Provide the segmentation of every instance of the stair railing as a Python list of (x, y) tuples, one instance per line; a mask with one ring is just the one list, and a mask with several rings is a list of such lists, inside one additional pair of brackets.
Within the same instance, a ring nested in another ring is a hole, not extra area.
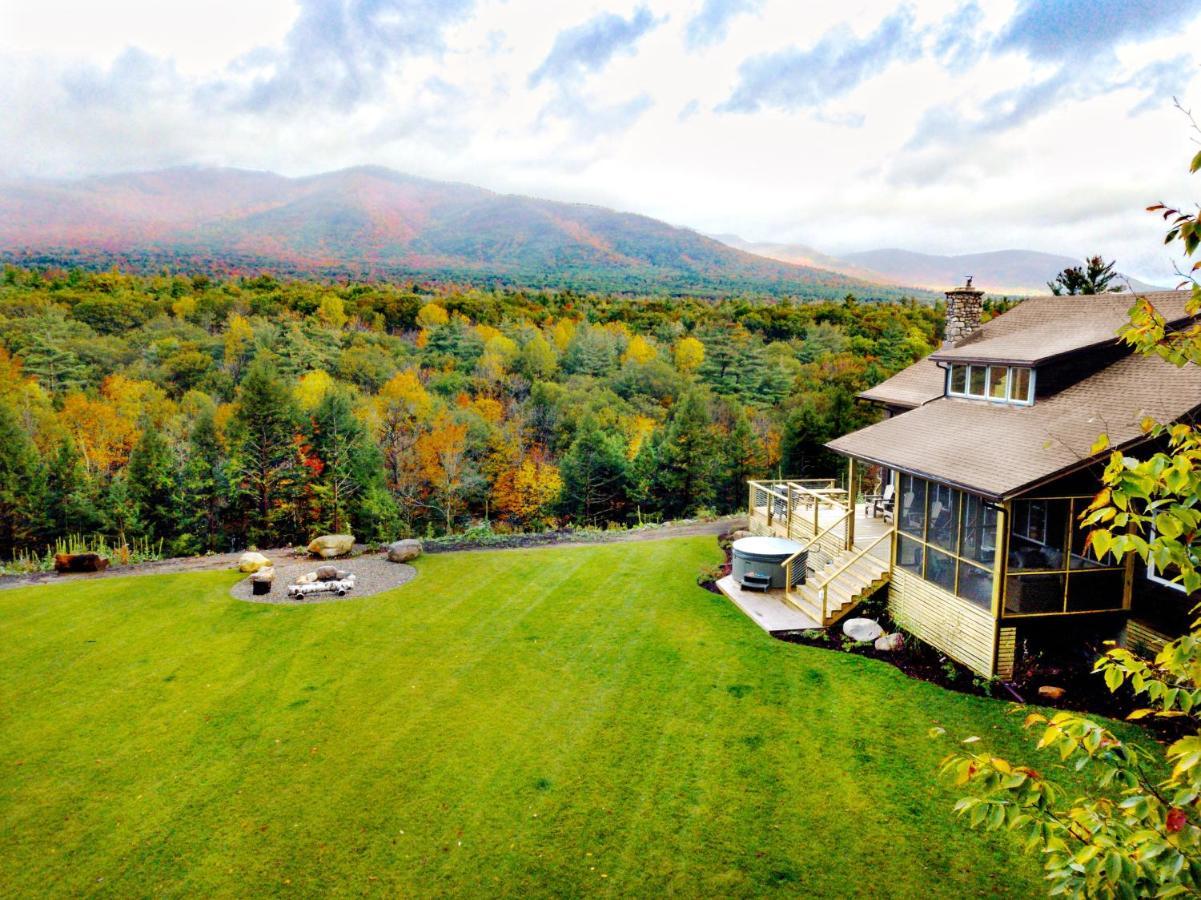
[(784, 561), (785, 573), (785, 598), (791, 597), (791, 589), (794, 583), (792, 572), (794, 561), (803, 554), (809, 553), (823, 537), (845, 522), (848, 517), (853, 513), (848, 509), (842, 516), (810, 540), (802, 547)]
[[(852, 565), (859, 561), (884, 540), (892, 537), (893, 529), (889, 529), (852, 556), (831, 575), (824, 579), (817, 589), (821, 595), (822, 626), (825, 626), (828, 615), (828, 592), (830, 584), (849, 569)], [(888, 568), (887, 562), (883, 567)]]

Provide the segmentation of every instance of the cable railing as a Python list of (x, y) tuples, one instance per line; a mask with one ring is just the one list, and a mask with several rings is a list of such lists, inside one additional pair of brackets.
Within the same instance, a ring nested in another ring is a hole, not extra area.
[(823, 479), (748, 481), (749, 494), (748, 515), (752, 520), (758, 517), (765, 520), (770, 532), (781, 526), (786, 537), (796, 540), (809, 540), (825, 530), (822, 517), (833, 511), (841, 517), (853, 509), (847, 490), (837, 487), (835, 479)]

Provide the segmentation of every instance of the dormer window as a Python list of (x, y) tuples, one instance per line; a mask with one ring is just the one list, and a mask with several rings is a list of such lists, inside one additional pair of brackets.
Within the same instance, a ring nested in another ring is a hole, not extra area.
[(947, 396), (981, 400), (1018, 405), (1032, 405), (1034, 398), (1034, 371), (1028, 367), (969, 364), (954, 364), (949, 367), (947, 379)]

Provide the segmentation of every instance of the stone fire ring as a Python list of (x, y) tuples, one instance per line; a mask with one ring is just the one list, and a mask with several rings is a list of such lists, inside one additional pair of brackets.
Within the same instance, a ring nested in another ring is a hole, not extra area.
[[(271, 592), (264, 595), (253, 595), (250, 577), (245, 575), (230, 588), (230, 594), (236, 599), (249, 602), (291, 605), (307, 605), (339, 601), (350, 601), (396, 588), (412, 580), (416, 575), (416, 569), (409, 565), (390, 562), (384, 554), (367, 554), (356, 557), (324, 560), (307, 558), (301, 559), (275, 558), (275, 576)], [(355, 588), (340, 598), (335, 592), (323, 592), (296, 598), (288, 597), (287, 588), (296, 578), (326, 563), (355, 574)]]

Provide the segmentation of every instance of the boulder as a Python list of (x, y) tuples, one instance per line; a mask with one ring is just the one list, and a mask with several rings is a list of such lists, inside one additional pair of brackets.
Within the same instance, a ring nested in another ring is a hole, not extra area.
[(353, 548), (355, 541), (354, 536), (349, 534), (337, 534), (335, 535), (326, 535), (315, 538), (308, 546), (309, 553), (327, 559), (347, 555)]
[(254, 551), (248, 551), (241, 556), (238, 562), (238, 571), (248, 574), (256, 572), (263, 568), (272, 566), (272, 561), (262, 554)]
[(874, 620), (866, 618), (853, 618), (846, 621), (843, 626), (843, 633), (857, 642), (873, 642), (884, 634), (882, 627)]
[(109, 563), (109, 559), (96, 553), (69, 554), (62, 553), (54, 555), (54, 570), (59, 573), (97, 572), (104, 571)]
[(903, 635), (899, 633), (893, 633), (891, 634), (884, 634), (875, 640), (874, 645), (876, 650), (884, 652), (896, 652), (903, 649), (904, 643)]
[(252, 595), (265, 595), (270, 593), (272, 588), (275, 575), (275, 570), (273, 566), (267, 566), (253, 573), (249, 576), (252, 586)]
[(296, 578), (293, 583), (299, 585), (313, 583), (317, 581), (317, 574), (316, 571), (305, 573)]
[(339, 579), (339, 571), (336, 566), (330, 565), (322, 565), (317, 568), (314, 573), (316, 581), (330, 581)]
[(406, 562), (419, 556), (422, 552), (421, 540), (411, 539), (395, 541), (388, 546), (387, 555), (388, 560), (398, 563)]
[(1063, 698), (1067, 691), (1061, 687), (1049, 685), (1044, 685), (1039, 687), (1037, 693), (1040, 699), (1052, 701), (1057, 701)]

